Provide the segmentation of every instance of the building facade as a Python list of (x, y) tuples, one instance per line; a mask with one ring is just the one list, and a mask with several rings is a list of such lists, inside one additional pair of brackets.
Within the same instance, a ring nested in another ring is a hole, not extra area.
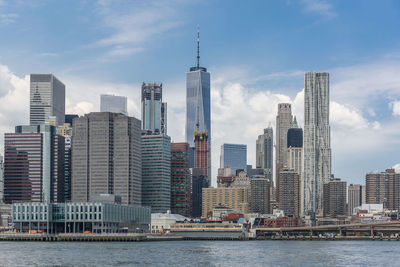
[(257, 140), (256, 143), (256, 168), (261, 169), (263, 169), (266, 176), (270, 181), (272, 184), (273, 180), (273, 150), (274, 146), (273, 131), (273, 127), (269, 127), (264, 129), (264, 133), (263, 135), (259, 135)]
[(226, 187), (215, 188), (209, 187), (211, 188), (203, 188), (202, 195), (202, 216), (207, 218), (216, 206), (222, 205), (230, 208), (237, 212), (244, 214), (249, 212), (249, 188), (245, 187), (234, 187), (224, 188)]
[(197, 38), (197, 63), (195, 67), (191, 67), (189, 72), (186, 73), (186, 142), (189, 143), (190, 147), (195, 147), (194, 136), (195, 131), (198, 132), (207, 132), (208, 136), (208, 168), (207, 174), (211, 174), (211, 121), (210, 78), (210, 74), (205, 67), (200, 67), (199, 40), (199, 32)]
[(354, 211), (355, 208), (361, 206), (362, 204), (366, 204), (366, 186), (354, 184), (350, 184), (348, 187), (348, 215), (353, 215)]
[(298, 128), (296, 117), (294, 117), (294, 121), (292, 127), (288, 131), (287, 149), (288, 157), (288, 168), (293, 170), (299, 174), (300, 182), (300, 214), (303, 215), (304, 209), (304, 177), (303, 154), (303, 133), (301, 128)]
[(61, 82), (52, 74), (30, 74), (30, 125), (38, 125), (48, 123), (51, 116), (55, 116), (59, 125), (63, 125), (65, 118), (65, 85)]
[(152, 83), (142, 83), (141, 97), (142, 119), (142, 129), (147, 131), (158, 132), (163, 134), (167, 134), (167, 104), (162, 102), (162, 84)]
[[(278, 113), (276, 119), (276, 178), (276, 185), (278, 185), (280, 177), (279, 173), (281, 168), (287, 167), (287, 137), (288, 131), (292, 124), (293, 118), (291, 110), (291, 104), (287, 103), (279, 103), (278, 106)], [(279, 186), (276, 186), (276, 199), (279, 203), (279, 196), (280, 198), (279, 190)]]
[(72, 150), (72, 202), (89, 202), (91, 198), (101, 194), (111, 194), (122, 197), (122, 204), (131, 205), (141, 205), (142, 166), (141, 163), (141, 137), (140, 120), (133, 117), (129, 117), (120, 113), (100, 112), (93, 112), (75, 119), (74, 120)]
[(202, 169), (203, 174), (206, 178), (208, 182), (209, 185), (210, 183), (210, 176), (209, 169), (210, 171), (209, 164), (210, 164), (209, 157), (210, 153), (209, 152), (208, 135), (207, 131), (203, 131), (205, 132), (195, 132), (194, 136), (195, 138), (195, 148), (194, 153), (195, 151), (194, 160), (194, 167), (197, 168)]
[(347, 187), (346, 182), (341, 180), (337, 178), (334, 178), (324, 185), (323, 196), (324, 194), (324, 206), (323, 213), (324, 217), (328, 217), (335, 218), (338, 216), (342, 216), (346, 215), (346, 191)]
[(304, 201), (304, 206), (305, 212), (314, 212), (323, 208), (323, 185), (329, 181), (331, 177), (331, 157), (330, 136), (329, 113), (329, 74), (325, 72), (307, 72), (305, 75), (305, 96), (304, 109), (305, 113), (304, 136)]
[(142, 148), (142, 205), (145, 206), (151, 207), (152, 213), (165, 213), (171, 209), (171, 142), (169, 136), (162, 134), (147, 134), (141, 136)]
[(235, 178), (235, 175), (233, 175), (232, 170), (230, 167), (226, 167), (224, 168), (220, 168), (218, 169), (217, 182), (217, 186), (220, 187), (228, 187), (231, 185)]
[(279, 190), (279, 208), (284, 211), (286, 216), (295, 217), (299, 217), (300, 213), (300, 183), (299, 174), (295, 170), (286, 168), (282, 168), (279, 173), (279, 186), (278, 184)]
[(56, 134), (56, 127), (44, 124), (32, 126), (17, 126), (14, 133), (6, 133), (4, 141), (5, 156), (4, 169), (4, 199), (5, 203), (12, 203), (16, 201), (35, 202), (43, 202), (47, 203), (54, 202), (64, 202), (64, 137), (60, 136)]
[(232, 173), (235, 174), (237, 170), (242, 170), (246, 171), (247, 167), (247, 145), (241, 144), (226, 144), (226, 143), (221, 146), (220, 163), (220, 168), (230, 167), (232, 169)]
[(128, 115), (127, 108), (127, 97), (123, 96), (110, 95), (102, 94), (100, 97), (100, 112), (106, 112), (121, 113), (125, 115)]
[(126, 231), (132, 232), (141, 231), (148, 231), (151, 220), (151, 215), (150, 208), (130, 205), (121, 205), (109, 203), (85, 202), (79, 202), (75, 203), (14, 203), (12, 206), (12, 219), (16, 232), (41, 233), (48, 233), (52, 234), (61, 233), (114, 233)]
[(383, 204), (384, 209), (396, 210), (400, 210), (400, 174), (396, 173), (394, 169), (388, 169), (384, 172), (376, 173), (368, 173), (366, 176), (366, 204)]
[(257, 177), (258, 176), (254, 177), (250, 180), (250, 204), (251, 212), (259, 213), (264, 214), (269, 214), (271, 213), (270, 206), (270, 181), (264, 177), (263, 176)]
[(209, 186), (208, 182), (207, 177), (203, 175), (203, 173), (202, 169), (196, 168), (192, 168), (191, 170), (192, 182), (192, 217), (194, 218), (198, 218), (202, 216), (202, 201), (203, 197), (202, 192), (204, 188), (208, 188)]
[(174, 214), (179, 214), (183, 216), (190, 217), (192, 213), (192, 178), (191, 173), (189, 167), (189, 143), (171, 143), (171, 212)]

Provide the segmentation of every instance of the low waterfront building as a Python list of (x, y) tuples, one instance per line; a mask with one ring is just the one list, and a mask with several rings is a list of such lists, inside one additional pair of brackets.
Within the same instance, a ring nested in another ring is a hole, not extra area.
[(190, 221), (190, 218), (188, 218), (179, 214), (173, 214), (172, 215), (170, 211), (167, 211), (167, 213), (152, 213), (151, 216), (151, 225), (150, 227), (151, 233), (156, 234), (163, 234), (169, 232), (170, 229), (172, 224)]
[(130, 205), (121, 205), (109, 203), (84, 202), (72, 203), (40, 203), (27, 202), (23, 203), (16, 203), (12, 204), (12, 221), (15, 231), (19, 232), (58, 233), (108, 233), (142, 231), (148, 231), (148, 227), (150, 223), (151, 213), (150, 208)]

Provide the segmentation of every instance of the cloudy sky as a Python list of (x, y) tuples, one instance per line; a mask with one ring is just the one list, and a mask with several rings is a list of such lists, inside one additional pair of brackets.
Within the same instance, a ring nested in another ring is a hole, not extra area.
[(213, 1), (150, 1), (69, 1), (65, 0), (55, 1), (0, 0), (0, 146), (3, 151), (3, 132), (12, 132), (15, 125), (28, 123), (29, 109), (29, 73), (53, 73), (66, 84), (66, 112), (82, 114), (99, 110), (99, 94), (110, 93), (129, 96), (128, 109), (131, 116), (140, 117), (140, 86), (142, 82), (163, 82), (164, 99), (168, 104), (168, 131), (174, 142), (184, 141), (185, 111), (185, 74), (195, 63), (195, 32), (198, 24), (201, 30), (201, 65), (209, 69), (212, 79), (211, 87), (213, 144), (212, 153), (214, 176), (219, 163), (219, 148), (222, 143), (242, 143), (248, 145), (248, 163), (255, 165), (255, 140), (270, 123), (274, 128), (278, 102), (293, 103), (294, 114), (303, 126), (303, 92), (305, 71), (326, 71), (330, 73), (331, 99), (330, 113), (333, 164), (332, 169), (335, 175), (352, 183), (364, 183), (366, 172), (380, 171), (400, 163), (400, 1), (380, 0), (329, 1), (321, 0), (240, 1), (225, 0)]

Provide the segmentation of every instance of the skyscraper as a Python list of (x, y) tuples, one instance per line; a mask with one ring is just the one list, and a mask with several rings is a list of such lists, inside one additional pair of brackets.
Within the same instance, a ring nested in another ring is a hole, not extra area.
[(298, 217), (300, 213), (300, 184), (299, 177), (298, 173), (291, 169), (286, 168), (282, 168), (279, 173), (279, 184), (276, 186), (279, 187), (279, 208), (284, 211), (285, 215), (289, 216)]
[(60, 136), (56, 134), (56, 127), (42, 124), (33, 126), (17, 126), (14, 133), (6, 133), (4, 142), (5, 148), (5, 152), (4, 173), (5, 177), (4, 184), (4, 203), (10, 203), (16, 201), (39, 202), (45, 202), (47, 203), (64, 201), (64, 137)]
[(287, 134), (289, 129), (292, 125), (292, 121), (293, 119), (291, 111), (291, 104), (287, 103), (279, 103), (278, 106), (278, 113), (276, 119), (276, 178), (276, 199), (279, 203), (279, 180), (280, 176), (279, 173), (280, 169), (287, 166)]
[(208, 135), (206, 131), (202, 132), (195, 132), (195, 155), (194, 159), (195, 163), (195, 168), (197, 168), (201, 169), (204, 176), (206, 177), (208, 184), (210, 184), (209, 163), (209, 156)]
[(167, 104), (162, 102), (162, 84), (152, 83), (143, 83), (141, 93), (142, 117), (142, 129), (145, 130), (167, 134)]
[(189, 143), (171, 143), (171, 212), (174, 214), (180, 214), (189, 218), (192, 214), (192, 178), (191, 173), (189, 167)]
[(324, 217), (336, 218), (337, 216), (341, 216), (346, 215), (346, 181), (342, 181), (337, 178), (333, 178), (328, 183), (324, 184), (323, 188), (324, 204), (323, 213)]
[(210, 74), (205, 67), (200, 67), (199, 40), (199, 32), (197, 38), (197, 63), (195, 67), (191, 67), (189, 72), (186, 73), (186, 142), (189, 143), (190, 147), (194, 147), (194, 131), (201, 132), (207, 131), (208, 135), (208, 169), (207, 173), (211, 174), (211, 122), (210, 99)]
[(264, 173), (266, 174), (266, 178), (270, 179), (270, 183), (273, 183), (273, 149), (274, 145), (273, 138), (273, 128), (269, 127), (264, 129), (264, 134), (258, 136), (258, 138), (256, 142), (256, 168), (259, 168), (264, 169)]
[(230, 167), (232, 169), (232, 173), (236, 175), (236, 170), (240, 169), (246, 171), (247, 169), (247, 146), (243, 144), (226, 144), (226, 143), (221, 146), (220, 164), (220, 168)]
[(354, 208), (361, 206), (362, 204), (366, 204), (366, 187), (367, 186), (350, 184), (348, 187), (348, 215), (352, 215), (354, 211)]
[(201, 169), (197, 168), (193, 168), (191, 169), (192, 181), (192, 217), (196, 218), (201, 217), (202, 213), (202, 192), (203, 188), (208, 188), (209, 184)]
[(141, 139), (142, 141), (142, 205), (151, 207), (151, 213), (166, 213), (171, 207), (171, 144), (170, 137), (164, 134), (152, 134), (148, 134), (142, 135)]
[(288, 131), (287, 145), (288, 161), (288, 168), (292, 169), (299, 175), (300, 183), (300, 213), (303, 214), (304, 206), (304, 186), (303, 163), (303, 132), (301, 128), (298, 128), (296, 117), (294, 117), (293, 125)]
[(123, 96), (109, 95), (102, 94), (100, 97), (100, 112), (106, 112), (121, 113), (125, 115), (128, 115), (127, 108), (127, 97)]
[(331, 177), (331, 156), (330, 137), (329, 114), (329, 73), (323, 72), (307, 72), (305, 75), (305, 85), (304, 110), (305, 114), (304, 135), (304, 184), (305, 212), (310, 211), (323, 210), (323, 185), (329, 181)]
[(259, 177), (256, 176), (251, 179), (250, 184), (250, 203), (251, 211), (254, 212), (264, 214), (269, 214), (270, 212), (270, 181), (264, 177), (263, 176), (259, 176)]
[(77, 202), (86, 202), (101, 194), (111, 194), (121, 197), (121, 203), (129, 205), (141, 205), (141, 180), (142, 176), (141, 163), (141, 137), (140, 120), (119, 113), (101, 112), (93, 112), (74, 119), (72, 150), (72, 201)]
[(52, 74), (30, 74), (30, 125), (38, 125), (48, 123), (51, 116), (55, 116), (57, 118), (57, 122), (60, 126), (64, 123), (65, 115), (65, 85), (61, 82)]
[(366, 176), (366, 204), (383, 204), (383, 207), (392, 210), (400, 210), (400, 174), (396, 173), (394, 169), (388, 169), (384, 172), (374, 173), (368, 173)]

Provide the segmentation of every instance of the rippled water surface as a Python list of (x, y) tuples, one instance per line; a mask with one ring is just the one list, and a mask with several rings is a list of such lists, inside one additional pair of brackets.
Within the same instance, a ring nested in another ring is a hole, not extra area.
[(0, 242), (0, 266), (400, 266), (400, 242), (394, 241), (172, 241), (164, 242), (114, 243), (109, 242), (101, 243), (21, 242)]

